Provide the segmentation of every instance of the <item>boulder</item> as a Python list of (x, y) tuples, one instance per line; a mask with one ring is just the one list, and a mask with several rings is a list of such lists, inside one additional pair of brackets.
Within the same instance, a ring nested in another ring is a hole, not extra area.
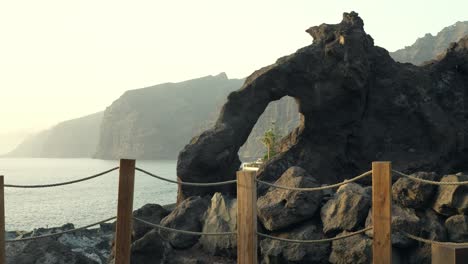
[(466, 215), (456, 215), (449, 217), (445, 222), (445, 227), (447, 228), (449, 240), (453, 242), (467, 242), (468, 240), (468, 216)]
[(433, 211), (432, 209), (428, 209), (422, 213), (417, 214), (417, 215), (421, 221), (419, 225), (418, 232), (414, 234), (422, 237), (437, 241), (447, 241), (447, 231), (444, 225), (444, 219)]
[[(280, 229), (305, 220), (313, 216), (319, 207), (321, 202), (322, 196), (320, 191), (309, 192), (303, 191), (295, 191), (271, 187), (268, 192), (257, 200), (257, 210), (259, 219), (267, 230), (271, 231)], [(303, 169), (299, 167), (290, 167), (274, 184), (289, 187), (298, 187), (302, 188), (319, 186), (314, 178)]]
[(132, 243), (131, 250), (131, 264), (142, 264), (147, 263), (158, 264), (163, 263), (164, 257), (166, 251), (170, 250), (170, 246), (164, 241), (160, 235), (157, 230), (154, 229), (147, 233), (141, 238)]
[(50, 263), (59, 264), (98, 264), (100, 263), (86, 256), (81, 253), (75, 252), (70, 248), (55, 240), (50, 238), (34, 240), (25, 244), (24, 248), (15, 256), (10, 259), (9, 264), (52, 264)]
[[(289, 243), (267, 238), (260, 241), (260, 247), (262, 259), (261, 263), (268, 264), (297, 263), (326, 263), (330, 252), (330, 243), (315, 243), (311, 244)], [(320, 226), (310, 221), (307, 221), (299, 226), (281, 233), (274, 233), (270, 235), (283, 238), (305, 240), (313, 240), (325, 238)]]
[[(160, 224), (163, 226), (181, 230), (198, 232), (202, 231), (203, 223), (203, 217), (209, 205), (209, 200), (198, 196), (194, 197), (190, 197), (182, 202), (167, 216), (161, 220)], [(184, 249), (193, 246), (198, 240), (200, 236), (183, 234), (175, 232), (161, 230), (160, 233), (163, 238), (169, 241), (174, 248)]]
[[(211, 204), (206, 213), (204, 219), (203, 227), (202, 231), (211, 233), (230, 232), (235, 232), (237, 229), (237, 200), (233, 198), (230, 198), (220, 193), (215, 193), (211, 200)], [(205, 251), (206, 251), (213, 255), (218, 255), (231, 257), (235, 257), (237, 254), (237, 235), (227, 235), (225, 236), (202, 236), (200, 239), (200, 243)]]
[(431, 264), (432, 262), (432, 249), (430, 244), (424, 244), (424, 243), (419, 246), (414, 248), (411, 248), (405, 251), (405, 255), (407, 260), (408, 261), (404, 263), (411, 264)]
[[(395, 182), (392, 187), (392, 197), (394, 201), (405, 207), (413, 208), (417, 209), (425, 207), (429, 203), (430, 203), (436, 189), (436, 186), (415, 181), (408, 178), (402, 177)], [(435, 173), (431, 172), (418, 172), (410, 175), (417, 178), (429, 180), (434, 180), (438, 177)]]
[(366, 189), (355, 183), (349, 183), (339, 187), (334, 197), (325, 204), (321, 209), (320, 215), (322, 220), (324, 233), (333, 235), (342, 231), (346, 230), (348, 231), (355, 230), (363, 224), (365, 220), (371, 204), (371, 198), (366, 190)]
[[(440, 214), (447, 216), (458, 214), (468, 214), (468, 185), (441, 185), (438, 189), (436, 199), (433, 205), (433, 209)], [(453, 182), (468, 181), (468, 175), (448, 175), (441, 178), (441, 182)]]
[[(420, 225), (420, 218), (416, 214), (414, 209), (408, 208), (404, 208), (396, 204), (392, 204), (392, 210), (391, 208), (392, 217), (391, 221), (392, 229), (392, 245), (398, 248), (407, 248), (415, 244), (415, 241), (407, 237), (404, 233), (405, 232), (416, 235), (419, 231)], [(366, 220), (365, 224), (366, 228), (372, 226), (372, 209), (371, 209)], [(373, 237), (373, 230), (369, 230), (365, 232), (369, 237)]]
[[(335, 264), (365, 264), (372, 263), (372, 241), (373, 240), (364, 235), (360, 234), (348, 238), (332, 241), (332, 249), (331, 253), (329, 257), (329, 262)], [(337, 236), (347, 235), (349, 232), (345, 231)]]
[[(241, 147), (246, 141), (259, 118), (271, 102), (289, 96), (296, 100), (301, 117), (299, 126), (281, 141), (280, 153), (268, 162), (258, 172), (259, 179), (274, 182), (291, 166), (299, 166), (314, 176), (321, 183), (335, 183), (367, 171), (372, 160), (392, 160), (395, 169), (402, 171), (414, 170), (437, 171), (443, 174), (457, 169), (467, 169), (468, 148), (463, 143), (468, 136), (468, 116), (464, 96), (468, 91), (468, 55), (467, 36), (453, 45), (439, 58), (426, 65), (419, 67), (394, 61), (386, 50), (375, 45), (372, 37), (364, 31), (364, 22), (356, 12), (344, 13), (340, 23), (315, 26), (305, 31), (314, 38), (311, 44), (252, 73), (240, 89), (230, 94), (213, 126), (188, 142), (178, 156), (177, 175), (184, 182), (213, 182), (234, 179), (241, 163), (238, 154)], [(182, 186), (179, 190), (179, 201), (188, 196), (211, 194), (217, 192), (234, 193), (237, 189), (223, 186), (208, 188)]]
[[(159, 224), (162, 219), (167, 216), (170, 212), (161, 206), (157, 204), (147, 204), (142, 207), (138, 209), (133, 212), (133, 216), (149, 222), (155, 224)], [(137, 240), (144, 236), (146, 233), (152, 229), (152, 227), (138, 221), (133, 221), (133, 240)]]
[(200, 244), (197, 244), (191, 248), (183, 250), (172, 250), (167, 254), (163, 263), (166, 264), (236, 264), (237, 262), (235, 258), (222, 257), (218, 256), (213, 256), (207, 253), (202, 249)]

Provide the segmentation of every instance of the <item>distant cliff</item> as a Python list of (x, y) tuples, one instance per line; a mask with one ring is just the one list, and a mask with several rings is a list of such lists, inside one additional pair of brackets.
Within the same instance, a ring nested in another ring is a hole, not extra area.
[(445, 28), (435, 36), (433, 36), (429, 33), (423, 37), (416, 40), (416, 42), (412, 45), (390, 53), (390, 56), (395, 60), (401, 62), (409, 62), (418, 65), (426, 61), (436, 58), (441, 53), (445, 51), (451, 42), (456, 42), (466, 35), (468, 35), (468, 21), (463, 22), (458, 22), (455, 24)]
[(41, 132), (30, 137), (24, 141), (13, 150), (4, 156), (11, 157), (33, 157), (56, 158), (73, 158), (90, 157), (94, 154), (97, 144), (100, 126), (103, 112), (98, 113), (60, 123), (50, 129)]
[(175, 159), (179, 151), (190, 138), (210, 126), (220, 108), (228, 94), (241, 86), (243, 80), (233, 79), (228, 79), (224, 73), (216, 76), (209, 76), (178, 83), (165, 83), (141, 89), (127, 91), (109, 107), (105, 111), (101, 127), (100, 137), (95, 157), (105, 159), (111, 159), (123, 157), (128, 157), (140, 159)]

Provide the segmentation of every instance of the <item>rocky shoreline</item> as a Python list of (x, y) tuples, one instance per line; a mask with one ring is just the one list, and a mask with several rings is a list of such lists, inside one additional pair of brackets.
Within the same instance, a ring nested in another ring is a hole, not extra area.
[[(107, 263), (111, 252), (111, 244), (114, 237), (113, 224), (102, 224), (97, 228), (87, 229), (54, 237), (44, 238), (22, 242), (14, 242), (6, 243), (6, 262), (13, 264), (49, 263), (92, 264), (100, 264)], [(46, 228), (39, 228), (29, 232), (25, 232), (11, 231), (6, 233), (6, 239), (10, 240), (50, 234), (70, 230), (75, 228), (73, 224), (66, 224), (60, 227)]]
[[(257, 200), (259, 232), (283, 238), (309, 240), (340, 236), (371, 226), (371, 186), (355, 183), (347, 183), (334, 191), (304, 192), (270, 188)], [(394, 183), (392, 189), (393, 206), (392, 211), (392, 241), (395, 263), (431, 263), (430, 245), (417, 242), (405, 236), (405, 232), (421, 237), (438, 241), (463, 242), (468, 241), (468, 186), (456, 185), (434, 186), (413, 181), (407, 178), (399, 178)], [(134, 220), (133, 231), (132, 264), (161, 263), (236, 263), (237, 245), (236, 236), (196, 236), (156, 230)], [(112, 244), (114, 233), (114, 223), (107, 223), (95, 228), (62, 235), (58, 237), (7, 244), (7, 263), (59, 263), (78, 264), (113, 263)], [(165, 207), (155, 204), (148, 204), (134, 212), (134, 216), (147, 221), (176, 229), (200, 232), (226, 232), (235, 231), (237, 227), (237, 203), (235, 197), (217, 193), (210, 197), (190, 197), (176, 206)], [(259, 256), (262, 263), (370, 263), (372, 258), (372, 229), (364, 233), (340, 240), (316, 244), (305, 244), (289, 243), (268, 239), (259, 239)], [(292, 187), (309, 187), (318, 186), (317, 181), (302, 168), (292, 166), (274, 183)], [(37, 229), (32, 232), (7, 232), (8, 239), (36, 236), (73, 229), (72, 223), (57, 228)], [(441, 176), (433, 172), (419, 172), (411, 175), (423, 179), (439, 181), (468, 181), (468, 176), (459, 174)]]

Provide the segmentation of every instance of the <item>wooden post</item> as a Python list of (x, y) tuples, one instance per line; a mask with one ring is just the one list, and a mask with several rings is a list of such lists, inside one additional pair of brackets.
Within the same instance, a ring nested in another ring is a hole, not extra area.
[(252, 171), (238, 171), (237, 174), (237, 264), (257, 264), (257, 207), (256, 203), (257, 199), (256, 180), (255, 182), (256, 172)]
[(468, 247), (464, 246), (466, 247), (452, 245), (432, 244), (432, 264), (464, 264), (468, 263)]
[(391, 264), (392, 262), (391, 224), (391, 191), (392, 181), (391, 162), (372, 162), (372, 205), (373, 239), (373, 263), (386, 264)]
[(0, 264), (6, 264), (5, 247), (5, 220), (4, 191), (4, 176), (0, 176)]
[(133, 207), (134, 178), (135, 174), (135, 160), (121, 159), (120, 162), (119, 178), (118, 197), (117, 219), (115, 245), (115, 264), (130, 264), (130, 253), (132, 229)]

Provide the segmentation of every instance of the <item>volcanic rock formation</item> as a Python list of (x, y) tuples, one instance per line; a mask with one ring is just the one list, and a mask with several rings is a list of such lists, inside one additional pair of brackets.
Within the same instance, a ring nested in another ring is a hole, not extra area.
[[(240, 164), (238, 151), (248, 137), (257, 120), (270, 102), (289, 96), (297, 100), (301, 117), (300, 125), (282, 141), (282, 153), (269, 161), (259, 173), (259, 179), (274, 181), (291, 166), (300, 166), (322, 183), (332, 183), (354, 176), (369, 169), (370, 162), (376, 160), (391, 160), (395, 168), (401, 171), (425, 170), (442, 173), (463, 170), (468, 151), (465, 142), (467, 131), (466, 93), (468, 89), (468, 37), (450, 46), (444, 57), (422, 66), (394, 62), (385, 49), (375, 46), (372, 39), (363, 29), (364, 23), (357, 13), (344, 13), (342, 22), (338, 24), (323, 24), (306, 30), (313, 38), (313, 44), (300, 49), (294, 54), (281, 58), (274, 64), (260, 69), (247, 78), (241, 89), (230, 94), (214, 127), (196, 137), (180, 152), (177, 167), (178, 177), (184, 182), (211, 182), (234, 179)], [(179, 191), (178, 201), (190, 196), (210, 194), (216, 191), (234, 192), (234, 186), (199, 188), (184, 186)]]

